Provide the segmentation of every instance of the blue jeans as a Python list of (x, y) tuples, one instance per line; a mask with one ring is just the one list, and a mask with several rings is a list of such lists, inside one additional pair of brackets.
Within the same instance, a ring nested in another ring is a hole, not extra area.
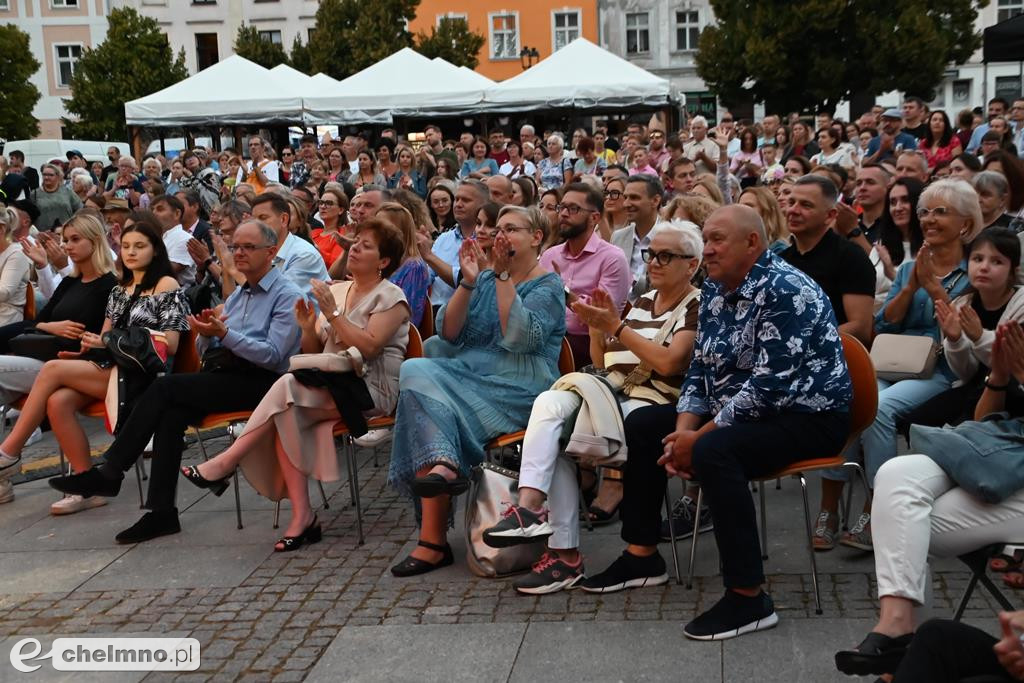
[[(858, 460), (858, 450), (863, 447), (865, 472), (872, 489), (876, 473), (883, 464), (897, 455), (896, 439), (897, 435), (896, 420), (951, 386), (952, 380), (938, 367), (934, 373), (929, 379), (909, 379), (893, 382), (878, 379), (879, 401), (876, 419), (846, 451), (846, 460), (852, 462)], [(848, 468), (823, 471), (822, 475), (826, 480), (847, 481), (852, 474)]]

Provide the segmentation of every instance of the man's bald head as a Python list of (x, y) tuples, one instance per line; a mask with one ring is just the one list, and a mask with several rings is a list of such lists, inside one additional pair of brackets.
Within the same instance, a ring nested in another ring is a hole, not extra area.
[(703, 231), (705, 244), (704, 261), (709, 278), (725, 285), (728, 290), (735, 289), (745, 278), (754, 264), (766, 250), (767, 240), (763, 221), (755, 210), (744, 205), (734, 204), (716, 209), (705, 221)]
[(503, 205), (511, 203), (513, 191), (512, 182), (507, 176), (501, 175), (496, 175), (488, 178), (484, 181), (489, 190), (491, 201)]

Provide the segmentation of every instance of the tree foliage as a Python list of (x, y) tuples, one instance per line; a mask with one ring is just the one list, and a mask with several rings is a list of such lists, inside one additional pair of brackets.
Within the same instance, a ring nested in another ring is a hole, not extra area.
[(32, 55), (29, 35), (12, 24), (0, 25), (0, 81), (5, 85), (0, 90), (0, 137), (8, 139), (19, 139), (33, 137), (39, 133), (39, 125), (32, 112), (41, 95), (38, 89), (29, 79), (38, 71), (40, 64)]
[(287, 64), (289, 60), (283, 46), (260, 36), (258, 29), (254, 26), (244, 24), (239, 27), (234, 44), (234, 53), (265, 68), (270, 69), (281, 64)]
[(439, 57), (455, 65), (475, 69), (478, 64), (478, 55), (485, 42), (485, 37), (470, 30), (465, 18), (444, 18), (437, 27), (432, 27), (429, 35), (420, 31), (416, 36), (416, 50), (430, 59)]
[(838, 102), (860, 92), (880, 93), (898, 89), (931, 100), (948, 64), (964, 62), (981, 44), (981, 36), (973, 30), (977, 11), (988, 4), (986, 0), (778, 0), (710, 0), (718, 23), (703, 30), (696, 59), (698, 73), (727, 105), (751, 100), (764, 101), (771, 112), (835, 107)]
[(412, 37), (404, 26), (413, 19), (420, 0), (375, 0), (368, 2), (361, 0), (321, 0), (316, 16), (315, 31), (308, 44), (313, 72), (321, 72), (340, 80), (365, 68), (401, 49), (412, 45)]
[(292, 67), (308, 75), (315, 75), (312, 66), (312, 59), (309, 46), (303, 43), (297, 34), (291, 48), (289, 60)]
[(188, 74), (183, 50), (175, 57), (165, 35), (154, 19), (143, 17), (130, 7), (110, 10), (106, 39), (95, 48), (84, 50), (71, 81), (72, 97), (65, 102), (66, 110), (76, 119), (65, 118), (64, 122), (73, 137), (101, 140), (126, 140), (127, 136), (123, 103), (156, 92), (186, 78)]

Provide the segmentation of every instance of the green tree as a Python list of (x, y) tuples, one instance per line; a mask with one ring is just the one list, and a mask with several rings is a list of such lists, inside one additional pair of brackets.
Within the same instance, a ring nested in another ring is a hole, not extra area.
[(316, 16), (315, 31), (308, 44), (313, 72), (321, 72), (340, 80), (365, 68), (401, 49), (412, 45), (412, 37), (404, 26), (413, 19), (420, 0), (374, 0), (370, 3), (359, 0), (321, 0)]
[(418, 32), (415, 38), (417, 51), (431, 59), (439, 57), (455, 65), (475, 69), (478, 64), (478, 54), (485, 43), (485, 37), (470, 30), (465, 18), (443, 18), (438, 26), (432, 27), (429, 35), (423, 32)]
[(294, 68), (308, 75), (313, 75), (311, 54), (308, 45), (302, 43), (300, 37), (296, 34), (290, 53), (290, 65)]
[(29, 35), (12, 24), (0, 25), (0, 82), (4, 83), (4, 87), (0, 90), (0, 136), (9, 139), (19, 139), (33, 137), (39, 133), (39, 125), (32, 112), (41, 95), (38, 89), (28, 80), (39, 70), (40, 64), (32, 55)]
[(175, 57), (166, 37), (154, 19), (142, 17), (132, 7), (110, 10), (106, 39), (93, 49), (85, 49), (76, 67), (71, 82), (72, 97), (65, 102), (66, 110), (76, 118), (65, 118), (64, 122), (73, 137), (101, 140), (126, 140), (127, 136), (123, 103), (151, 94), (182, 80), (188, 76), (183, 50)]
[(268, 69), (275, 67), (283, 63), (288, 64), (288, 57), (282, 45), (275, 43), (268, 39), (260, 36), (258, 29), (253, 26), (244, 24), (239, 27), (234, 44), (234, 53)]
[(763, 0), (755, 3), (743, 0), (710, 0), (718, 23), (703, 30), (696, 59), (698, 73), (726, 105), (752, 100), (765, 102), (768, 110), (777, 112), (835, 107), (838, 102), (860, 92), (879, 93), (896, 89), (931, 99), (947, 65), (965, 61), (981, 45), (981, 36), (973, 29), (978, 10), (988, 4), (988, 0)]

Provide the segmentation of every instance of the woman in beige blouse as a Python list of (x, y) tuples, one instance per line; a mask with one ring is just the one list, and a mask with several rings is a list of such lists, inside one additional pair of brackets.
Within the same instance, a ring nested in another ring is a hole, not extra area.
[[(262, 495), (273, 500), (291, 499), (293, 515), (284, 535), (275, 546), (277, 552), (291, 551), (320, 540), (321, 529), (308, 497), (307, 478), (311, 476), (323, 482), (340, 480), (339, 463), (332, 432), (341, 415), (327, 389), (307, 386), (299, 382), (292, 373), (284, 374), (273, 386), (253, 413), (238, 441), (218, 456), (196, 467), (182, 467), (182, 474), (196, 485), (222, 492), (231, 473), (240, 466), (247, 480)], [(312, 304), (304, 299), (296, 302), (296, 318), (302, 330), (301, 347), (302, 353), (337, 353), (355, 346), (365, 363), (364, 381), (374, 403), (367, 415), (389, 415), (397, 403), (399, 370), (408, 344), (409, 308), (402, 290), (387, 279), (400, 264), (405, 249), (402, 237), (393, 226), (376, 218), (362, 222), (354, 245), (350, 248), (348, 266), (352, 280), (330, 285), (313, 279), (313, 294), (322, 313), (317, 317)]]
[(30, 262), (19, 244), (12, 242), (11, 237), (13, 230), (18, 227), (18, 214), (13, 208), (0, 207), (0, 326), (23, 320), (27, 286), (29, 279)]

